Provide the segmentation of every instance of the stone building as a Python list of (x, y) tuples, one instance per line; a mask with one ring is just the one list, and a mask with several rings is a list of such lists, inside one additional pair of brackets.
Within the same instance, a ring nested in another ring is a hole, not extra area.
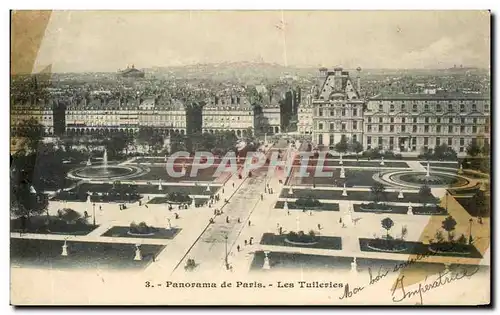
[(247, 98), (238, 94), (224, 94), (209, 99), (206, 105), (203, 107), (202, 114), (203, 123), (202, 128), (203, 132), (209, 132), (213, 133), (219, 131), (231, 130), (238, 136), (246, 136), (253, 132), (255, 127), (255, 117), (252, 105), (248, 102)]

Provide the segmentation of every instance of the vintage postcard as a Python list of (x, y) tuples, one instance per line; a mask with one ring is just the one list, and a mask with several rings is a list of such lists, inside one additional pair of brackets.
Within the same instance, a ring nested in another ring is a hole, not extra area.
[(11, 305), (490, 305), (491, 294), (490, 165), (491, 125), (490, 12), (486, 11), (15, 11), (11, 11), (10, 164), (10, 223)]

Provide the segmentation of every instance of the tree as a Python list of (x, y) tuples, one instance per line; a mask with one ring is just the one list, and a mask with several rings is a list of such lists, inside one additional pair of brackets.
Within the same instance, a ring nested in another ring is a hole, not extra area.
[(147, 146), (147, 151), (149, 154), (150, 148), (150, 140), (152, 137), (154, 133), (154, 131), (152, 127), (140, 127), (140, 128), (135, 137), (138, 144)]
[(112, 156), (112, 157), (116, 157), (120, 155), (123, 151), (123, 150), (127, 149), (129, 145), (132, 141), (132, 137), (128, 134), (121, 132), (114, 134), (109, 138), (106, 140), (104, 144), (108, 152), (108, 154)]
[(361, 152), (363, 151), (363, 146), (360, 142), (356, 141), (353, 141), (350, 145), (350, 151), (357, 153), (355, 154), (357, 155)]
[(26, 217), (29, 223), (30, 217), (42, 214), (46, 212), (48, 207), (48, 199), (47, 195), (35, 192), (32, 190), (32, 186), (27, 183), (20, 183), (22, 184), (12, 187), (11, 188), (11, 214), (18, 217)]
[(442, 222), (442, 227), (448, 234), (448, 240), (451, 242), (453, 240), (452, 231), (455, 230), (455, 225), (456, 227), (457, 223), (453, 217), (449, 216), (443, 221)]
[(482, 190), (478, 190), (474, 195), (471, 204), (475, 208), (475, 212), (477, 216), (484, 217), (488, 212), (490, 207), (489, 196)]
[(444, 143), (440, 145), (435, 147), (433, 155), (431, 157), (435, 158), (439, 160), (456, 160), (457, 158), (457, 153), (450, 147)]
[(62, 219), (68, 223), (73, 223), (80, 219), (82, 217), (80, 213), (72, 209), (68, 208), (64, 208), (59, 210), (58, 211), (58, 217)]
[(431, 193), (431, 189), (428, 185), (425, 185), (421, 186), (418, 193), (421, 204), (422, 202), (425, 208), (427, 204), (427, 199), (432, 195)]
[(386, 229), (387, 233), (387, 238), (388, 240), (390, 236), (389, 234), (389, 230), (393, 227), (394, 223), (392, 219), (388, 217), (381, 221), (381, 224), (384, 229)]
[(17, 127), (17, 134), (22, 140), (24, 145), (32, 152), (36, 151), (38, 148), (38, 146), (43, 138), (44, 132), (44, 128), (35, 118), (30, 118), (29, 120), (25, 120), (20, 123)]
[(385, 187), (383, 184), (376, 182), (371, 188), (371, 192), (375, 203), (378, 203), (385, 194)]
[(466, 151), (469, 156), (476, 156), (480, 154), (481, 152), (481, 148), (477, 143), (477, 141), (471, 141), (467, 147)]
[(342, 137), (340, 141), (336, 144), (335, 145), (335, 151), (339, 152), (340, 153), (346, 153), (348, 149), (348, 143), (346, 137)]

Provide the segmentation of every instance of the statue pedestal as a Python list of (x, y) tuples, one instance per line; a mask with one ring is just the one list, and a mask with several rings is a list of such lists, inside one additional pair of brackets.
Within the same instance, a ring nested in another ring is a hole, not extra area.
[(413, 210), (412, 206), (408, 206), (408, 209), (407, 214), (409, 215), (413, 215), (413, 211), (411, 210)]
[(142, 254), (140, 249), (137, 245), (136, 247), (134, 261), (141, 261), (142, 259)]
[(400, 190), (398, 195), (398, 199), (404, 199), (404, 196), (402, 190)]
[(344, 187), (342, 194), (342, 196), (347, 196), (347, 192), (345, 188)]
[(210, 186), (211, 185), (207, 185), (206, 191), (209, 192), (211, 191)]
[(61, 257), (62, 256), (68, 256), (67, 246), (68, 248), (66, 241), (65, 242), (62, 247)]
[(290, 186), (288, 193), (288, 194), (292, 195), (293, 194), (293, 190)]
[(345, 179), (345, 172), (343, 168), (342, 168), (340, 173), (340, 177), (341, 179)]
[(262, 269), (267, 270), (271, 269), (270, 264), (270, 262), (268, 256), (269, 252), (267, 251), (264, 252), (265, 256), (264, 261)]
[(284, 207), (283, 208), (284, 210), (288, 210), (288, 204), (286, 200), (284, 203)]
[(356, 257), (354, 257), (353, 262), (351, 264), (351, 273), (357, 273), (357, 261)]

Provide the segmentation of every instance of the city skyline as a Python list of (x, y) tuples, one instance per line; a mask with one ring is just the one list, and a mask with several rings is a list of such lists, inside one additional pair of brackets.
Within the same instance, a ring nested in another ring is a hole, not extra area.
[[(345, 68), (396, 69), (439, 69), (462, 65), (466, 67), (490, 68), (490, 12), (484, 11), (282, 11), (250, 11), (52, 11), (33, 71), (37, 72), (51, 64), (53, 72), (115, 72), (133, 64), (138, 68), (166, 67), (254, 61), (300, 68), (341, 65)], [(317, 38), (334, 39), (321, 41)]]

